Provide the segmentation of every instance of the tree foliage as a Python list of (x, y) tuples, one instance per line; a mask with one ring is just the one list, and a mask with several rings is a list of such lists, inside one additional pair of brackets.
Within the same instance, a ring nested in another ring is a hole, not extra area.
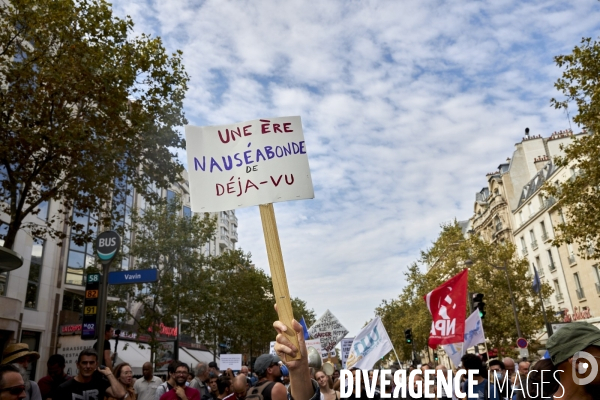
[[(128, 314), (115, 317), (122, 320), (134, 319), (139, 334), (151, 335), (150, 345), (155, 348), (159, 341), (156, 333), (161, 323), (175, 327), (178, 312), (181, 317), (181, 336), (191, 338), (196, 338), (216, 355), (223, 350), (238, 353), (262, 354), (268, 350), (270, 341), (274, 340), (276, 333), (272, 326), (277, 317), (275, 310), (271, 278), (260, 269), (252, 268), (250, 255), (239, 249), (225, 252), (218, 256), (209, 256), (200, 251), (215, 234), (215, 220), (207, 215), (187, 217), (180, 215), (181, 203), (178, 198), (169, 202), (150, 207), (142, 213), (134, 213), (132, 220), (133, 239), (128, 256), (132, 256), (136, 260), (132, 269), (158, 269), (160, 278), (156, 283), (116, 286), (112, 295), (122, 300), (116, 306)], [(295, 311), (314, 321), (314, 311), (307, 309), (305, 301), (294, 298)], [(135, 307), (127, 307), (126, 302), (127, 297)]]
[[(107, 227), (112, 214), (106, 210), (112, 197), (120, 188), (115, 185), (115, 178), (126, 177), (129, 184), (139, 193), (153, 199), (148, 187), (153, 184), (163, 187), (177, 180), (182, 168), (168, 148), (182, 148), (186, 145), (175, 129), (186, 123), (182, 103), (189, 79), (181, 62), (181, 51), (168, 55), (160, 39), (144, 35), (129, 38), (134, 24), (130, 18), (121, 19), (112, 15), (111, 5), (103, 0), (12, 0), (0, 3), (0, 210), (9, 216), (5, 247), (12, 247), (17, 231), (22, 228), (29, 230), (32, 235), (65, 238), (62, 229), (57, 229), (55, 223), (74, 208), (79, 215), (91, 213), (100, 215)], [(50, 200), (58, 201), (62, 206), (59, 213), (49, 216), (45, 225), (23, 223), (27, 215), (37, 215), (41, 204)], [(90, 239), (93, 232), (65, 217), (73, 226), (72, 239), (79, 244)]]
[(600, 155), (600, 43), (584, 37), (581, 42), (580, 46), (576, 46), (571, 54), (557, 56), (555, 60), (558, 66), (564, 69), (562, 77), (557, 80), (555, 87), (566, 97), (562, 100), (552, 99), (552, 104), (557, 108), (566, 110), (573, 101), (577, 107), (577, 113), (573, 118), (576, 123), (585, 128), (590, 135), (579, 136), (570, 146), (563, 149), (566, 154), (562, 157), (558, 157), (555, 161), (559, 167), (571, 168), (578, 173), (571, 179), (558, 185), (548, 183), (545, 188), (547, 194), (556, 198), (566, 217), (566, 222), (558, 225), (555, 245), (574, 242), (578, 243), (581, 256), (587, 256), (587, 248), (600, 249), (600, 166), (598, 162)]
[[(532, 285), (533, 279), (529, 273), (527, 260), (518, 258), (513, 244), (489, 244), (474, 236), (465, 240), (460, 226), (456, 223), (441, 226), (442, 231), (432, 247), (423, 252), (419, 263), (413, 263), (405, 274), (406, 285), (397, 299), (385, 300), (375, 311), (380, 316), (396, 348), (405, 360), (411, 359), (412, 347), (404, 342), (404, 329), (412, 328), (414, 341), (418, 349), (424, 349), (427, 345), (432, 320), (423, 297), (429, 292), (465, 268), (469, 267), (468, 290), (472, 293), (483, 293), (487, 314), (483, 321), (485, 333), (490, 342), (488, 347), (501, 349), (506, 354), (510, 353), (508, 349), (514, 346), (517, 334), (504, 270), (493, 267), (507, 265), (510, 282), (515, 299), (521, 331), (526, 338), (533, 338), (544, 326), (539, 297), (533, 290)], [(545, 283), (542, 287), (542, 294), (545, 299), (551, 294), (551, 287)], [(426, 272), (422, 271), (421, 265), (428, 265), (432, 268)], [(552, 310), (548, 310), (548, 315), (552, 315)]]

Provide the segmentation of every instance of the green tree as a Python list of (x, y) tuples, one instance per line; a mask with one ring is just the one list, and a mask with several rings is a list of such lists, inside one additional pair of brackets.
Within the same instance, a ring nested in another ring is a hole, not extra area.
[(572, 144), (564, 149), (565, 156), (555, 158), (556, 166), (575, 169), (578, 173), (572, 179), (557, 185), (547, 183), (545, 189), (547, 194), (556, 198), (566, 217), (565, 223), (558, 224), (556, 237), (554, 241), (555, 245), (576, 242), (582, 256), (587, 257), (587, 249), (600, 249), (600, 165), (598, 161), (600, 157), (600, 118), (600, 62), (600, 43), (589, 38), (583, 38), (580, 45), (574, 48), (572, 53), (555, 57), (556, 64), (564, 69), (562, 77), (557, 80), (555, 87), (566, 97), (561, 100), (554, 99), (550, 100), (556, 109), (568, 109), (569, 104), (574, 102), (577, 107), (577, 113), (573, 118), (575, 122), (586, 129), (589, 134), (576, 138)]
[[(103, 0), (12, 0), (0, 3), (0, 111), (0, 210), (8, 216), (8, 231), (5, 238), (5, 247), (12, 248), (18, 229), (26, 229), (34, 236), (66, 237), (61, 228), (57, 228), (56, 222), (75, 209), (77, 215), (92, 213), (100, 215), (107, 227), (112, 214), (107, 210), (112, 196), (122, 188), (114, 183), (116, 178), (125, 178), (130, 186), (150, 200), (155, 199), (148, 187), (153, 184), (163, 187), (177, 180), (182, 169), (170, 149), (184, 148), (185, 144), (175, 127), (186, 124), (182, 104), (189, 79), (181, 62), (181, 51), (168, 55), (160, 39), (145, 35), (130, 37), (134, 22), (129, 18), (121, 19), (112, 15), (111, 5)], [(48, 216), (46, 225), (23, 223), (26, 216), (38, 214), (42, 205), (50, 200), (58, 201), (62, 207), (58, 214)], [(79, 244), (90, 239), (94, 232), (68, 218), (63, 219), (74, 227), (71, 238)]]
[[(178, 198), (167, 203), (161, 203), (140, 212), (134, 212), (132, 216), (132, 231), (134, 239), (127, 255), (134, 257), (135, 261), (131, 269), (156, 269), (158, 273), (158, 282), (133, 285), (123, 285), (113, 286), (112, 296), (122, 300), (114, 304), (113, 309), (120, 309), (128, 315), (120, 315), (125, 319), (133, 318), (138, 329), (138, 334), (150, 336), (150, 345), (153, 351), (158, 343), (157, 333), (161, 323), (174, 327), (179, 310), (184, 315), (191, 302), (190, 296), (194, 285), (210, 281), (211, 277), (204, 267), (210, 261), (200, 250), (214, 235), (216, 221), (207, 214), (202, 216), (195, 214), (190, 217), (180, 216), (182, 204)], [(125, 299), (129, 299), (130, 307), (126, 304)], [(130, 304), (137, 305), (134, 309)]]
[[(423, 298), (429, 292), (465, 268), (469, 267), (468, 290), (473, 293), (484, 293), (487, 313), (483, 321), (486, 337), (491, 341), (490, 346), (505, 349), (513, 347), (517, 338), (517, 334), (504, 270), (497, 268), (507, 266), (510, 281), (515, 300), (521, 331), (526, 338), (532, 339), (544, 326), (540, 301), (532, 286), (533, 278), (528, 272), (528, 262), (517, 257), (514, 244), (489, 244), (474, 236), (465, 240), (460, 226), (456, 222), (443, 226), (441, 233), (431, 248), (422, 252), (420, 263), (431, 267), (425, 273), (417, 262), (411, 265), (405, 274), (407, 284), (398, 298), (390, 301), (384, 301), (376, 311), (381, 317), (395, 345), (405, 359), (410, 359), (411, 347), (404, 342), (404, 330), (412, 327), (414, 340), (419, 349), (424, 349), (427, 344), (432, 319)], [(551, 287), (547, 284), (542, 284), (542, 295), (545, 299), (551, 294)], [(552, 316), (552, 310), (548, 309), (548, 315)]]

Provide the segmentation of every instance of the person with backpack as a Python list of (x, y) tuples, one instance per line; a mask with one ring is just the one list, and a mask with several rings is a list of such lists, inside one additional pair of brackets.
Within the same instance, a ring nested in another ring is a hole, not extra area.
[(258, 381), (254, 387), (249, 390), (246, 396), (246, 400), (286, 400), (288, 399), (286, 387), (281, 382), (282, 373), (280, 367), (280, 361), (279, 357), (269, 354), (263, 354), (257, 358), (254, 366), (254, 370), (258, 376)]

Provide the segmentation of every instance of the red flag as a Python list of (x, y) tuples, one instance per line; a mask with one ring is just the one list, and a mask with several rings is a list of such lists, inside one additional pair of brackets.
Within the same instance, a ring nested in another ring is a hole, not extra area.
[(445, 344), (460, 343), (464, 341), (464, 334), (466, 314), (466, 304), (468, 277), (468, 269), (465, 269), (423, 297), (432, 316), (432, 325), (429, 340), (429, 347), (435, 349), (438, 345)]

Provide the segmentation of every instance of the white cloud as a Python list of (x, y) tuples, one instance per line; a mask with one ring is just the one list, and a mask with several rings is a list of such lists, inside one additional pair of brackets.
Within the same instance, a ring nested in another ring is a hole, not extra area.
[[(472, 214), (474, 193), (486, 184), (485, 176), (511, 155), (514, 143), (520, 141), (526, 126), (544, 135), (568, 127), (564, 113), (549, 107), (549, 99), (557, 94), (552, 84), (560, 73), (552, 57), (570, 51), (583, 36), (593, 36), (600, 26), (598, 2), (528, 1), (504, 0), (468, 2), (458, 1), (413, 0), (398, 2), (370, 1), (202, 1), (115, 0), (114, 5), (117, 15), (131, 14), (137, 31), (162, 36), (169, 50), (183, 49), (186, 68), (192, 77), (186, 103), (187, 116), (192, 124), (218, 124), (271, 116), (302, 115), (316, 199), (275, 205), (291, 294), (303, 298), (320, 314), (328, 308), (355, 334), (384, 298), (396, 297), (404, 283), (403, 272), (435, 238), (442, 222), (467, 218)], [(240, 246), (251, 253), (258, 267), (268, 269), (258, 209), (253, 208), (238, 210)]]

